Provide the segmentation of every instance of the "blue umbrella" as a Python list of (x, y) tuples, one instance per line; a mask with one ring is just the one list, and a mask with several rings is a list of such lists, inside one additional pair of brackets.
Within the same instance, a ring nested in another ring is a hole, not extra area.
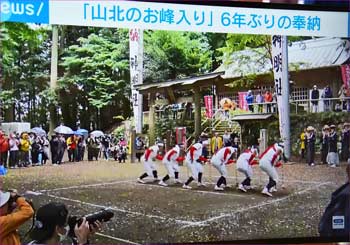
[(80, 133), (80, 135), (83, 135), (86, 139), (88, 135), (88, 130), (84, 129), (78, 129), (74, 132)]
[(83, 136), (83, 133), (82, 133), (78, 131), (74, 131), (74, 133), (73, 131), (74, 135)]

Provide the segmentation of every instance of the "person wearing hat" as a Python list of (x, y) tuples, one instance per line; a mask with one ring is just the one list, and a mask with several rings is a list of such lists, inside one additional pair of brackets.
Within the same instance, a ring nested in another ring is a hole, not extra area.
[(159, 154), (164, 146), (164, 144), (160, 142), (146, 149), (145, 152), (141, 158), (142, 163), (143, 161), (145, 171), (137, 180), (137, 182), (144, 184), (145, 183), (143, 179), (149, 176), (153, 176), (155, 181), (158, 180), (157, 170), (156, 168), (155, 159), (162, 160), (162, 158)]
[(309, 166), (313, 166), (315, 165), (314, 161), (315, 153), (315, 145), (316, 139), (315, 130), (312, 126), (308, 126), (307, 129), (306, 146), (307, 144), (307, 162)]
[(321, 161), (323, 164), (327, 164), (327, 158), (329, 147), (329, 133), (330, 127), (327, 125), (325, 125), (322, 130), (322, 133), (320, 141), (321, 143)]
[[(67, 237), (70, 232), (70, 228), (68, 224), (68, 212), (67, 208), (64, 203), (59, 203), (51, 202), (39, 208), (37, 211), (34, 224), (29, 234), (33, 241), (28, 244), (59, 244), (65, 241)], [(87, 222), (85, 218), (83, 220), (79, 227), (77, 223), (74, 228), (75, 239), (74, 244), (89, 244), (88, 240), (89, 236), (94, 233), (101, 228), (101, 222), (97, 221), (92, 225)]]
[(335, 125), (331, 125), (330, 127), (329, 142), (329, 148), (327, 158), (327, 162), (331, 167), (335, 167), (339, 165), (339, 158), (337, 146), (338, 139), (336, 131), (336, 127)]
[(208, 145), (208, 141), (204, 141), (201, 143), (197, 143), (191, 146), (188, 151), (186, 155), (185, 159), (187, 166), (191, 173), (191, 175), (188, 179), (183, 186), (184, 189), (192, 189), (189, 185), (193, 180), (197, 180), (198, 182), (198, 186), (204, 186), (206, 185), (202, 183), (203, 170), (202, 163), (202, 161), (205, 162), (208, 160), (203, 156), (203, 148)]
[(348, 161), (348, 159), (350, 159), (349, 149), (350, 145), (350, 124), (348, 123), (344, 123), (342, 132), (341, 141), (341, 160), (344, 161)]
[[(19, 235), (17, 231), (18, 228), (33, 216), (34, 212), (32, 206), (26, 201), (24, 197), (19, 196), (16, 191), (8, 192), (4, 192), (0, 191), (0, 245), (17, 245), (21, 244)], [(16, 207), (17, 211), (14, 211)]]
[(281, 159), (282, 155), (284, 159), (286, 162), (286, 158), (284, 156), (284, 144), (282, 143), (275, 143), (264, 151), (260, 156), (259, 165), (260, 169), (266, 173), (269, 177), (269, 181), (268, 183), (263, 189), (261, 193), (270, 197), (272, 197), (272, 192), (273, 192), (277, 191), (276, 187), (278, 179), (278, 174), (276, 168), (281, 166), (282, 164)]
[(312, 107), (312, 111), (313, 113), (317, 113), (318, 111), (318, 102), (320, 95), (316, 85), (315, 86), (314, 84), (313, 89), (311, 93), (311, 97), (312, 101), (311, 100)]

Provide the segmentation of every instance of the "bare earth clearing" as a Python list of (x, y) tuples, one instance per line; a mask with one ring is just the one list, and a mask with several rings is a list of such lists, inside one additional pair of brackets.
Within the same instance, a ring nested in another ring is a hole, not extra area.
[[(322, 165), (318, 165), (312, 168), (302, 164), (286, 165), (279, 170), (280, 180), (277, 193), (271, 198), (260, 195), (261, 187), (267, 182), (267, 176), (259, 170), (258, 166), (253, 167), (255, 172), (253, 183), (257, 188), (245, 194), (235, 189), (236, 181), (242, 180), (242, 174), (237, 176), (233, 165), (228, 166), (229, 174), (228, 184), (233, 186), (222, 192), (214, 192), (213, 188), (218, 176), (215, 169), (207, 165), (205, 169), (204, 177), (207, 187), (198, 188), (196, 183), (192, 183), (193, 190), (183, 190), (179, 184), (168, 187), (161, 187), (151, 180), (146, 184), (136, 184), (136, 178), (143, 173), (143, 164), (133, 163), (120, 164), (114, 161), (68, 163), (55, 167), (51, 165), (11, 170), (5, 179), (5, 188), (15, 188), (20, 192), (31, 191), (43, 193), (39, 195), (27, 195), (34, 203), (38, 207), (50, 201), (57, 201), (66, 203), (73, 215), (82, 215), (108, 207), (114, 209), (115, 215), (111, 222), (106, 223), (101, 233), (93, 238), (92, 243), (123, 243), (136, 244), (140, 243), (193, 242), (227, 241), (242, 239), (283, 238), (318, 236), (317, 227), (321, 216), (330, 199), (330, 194), (346, 180), (344, 166), (337, 168), (332, 168)], [(181, 167), (180, 177), (184, 182), (188, 176), (186, 167)], [(165, 175), (165, 168), (158, 162), (158, 169), (161, 177)], [(21, 233), (25, 232), (24, 228)]]

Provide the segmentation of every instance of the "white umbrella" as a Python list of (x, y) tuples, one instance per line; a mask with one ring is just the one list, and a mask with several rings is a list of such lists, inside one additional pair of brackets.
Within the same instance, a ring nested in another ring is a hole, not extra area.
[(46, 134), (45, 130), (41, 129), (43, 128), (37, 127), (33, 127), (35, 128), (32, 128), (30, 132), (34, 133), (39, 136), (46, 136)]
[(55, 133), (62, 134), (71, 135), (69, 134), (74, 134), (73, 130), (70, 128), (66, 126), (61, 125), (57, 127), (54, 130)]
[(103, 132), (99, 130), (96, 130), (90, 133), (92, 137), (99, 137), (104, 136), (104, 133)]

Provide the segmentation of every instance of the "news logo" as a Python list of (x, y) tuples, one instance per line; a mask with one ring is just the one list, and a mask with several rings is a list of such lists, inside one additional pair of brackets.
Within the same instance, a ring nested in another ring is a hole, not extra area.
[(333, 216), (332, 219), (332, 229), (345, 229), (345, 220), (344, 216)]
[(0, 22), (15, 22), (30, 23), (34, 23), (49, 24), (49, 0), (6, 0), (0, 2)]

